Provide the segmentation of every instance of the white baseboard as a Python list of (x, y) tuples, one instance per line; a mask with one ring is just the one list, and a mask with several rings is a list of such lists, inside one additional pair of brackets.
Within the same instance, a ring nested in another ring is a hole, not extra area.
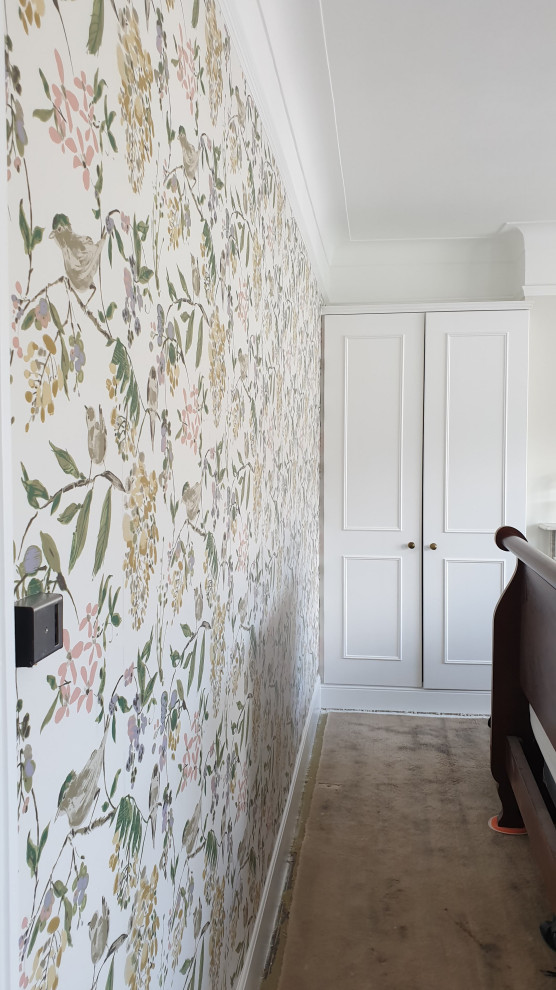
[(241, 974), (236, 985), (236, 990), (259, 990), (282, 895), (287, 875), (288, 859), (294, 838), (302, 795), (321, 708), (321, 678), (317, 678), (298, 753), (288, 796), (254, 927)]
[(323, 711), (339, 710), (372, 711), (442, 715), (490, 715), (490, 691), (463, 691), (429, 690), (421, 688), (399, 688), (333, 685), (322, 684), (321, 689), (321, 706)]

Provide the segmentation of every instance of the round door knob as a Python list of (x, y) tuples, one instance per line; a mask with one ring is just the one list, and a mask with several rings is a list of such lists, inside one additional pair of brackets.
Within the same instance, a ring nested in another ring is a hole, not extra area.
[(437, 544), (435, 543), (431, 543), (430, 545), (430, 549), (432, 550), (436, 550), (437, 548)]
[(415, 547), (415, 542), (411, 541), (408, 544), (408, 548), (410, 549), (414, 549)]

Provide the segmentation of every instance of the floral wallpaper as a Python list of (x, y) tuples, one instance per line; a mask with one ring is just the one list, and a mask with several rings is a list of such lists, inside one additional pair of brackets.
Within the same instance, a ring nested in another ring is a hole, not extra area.
[(214, 0), (57, 2), (7, 0), (5, 49), (7, 116), (11, 314), (10, 348), (15, 506), (14, 579), (17, 599), (43, 590), (64, 596), (63, 649), (18, 674), (18, 788), (20, 855), (20, 986), (30, 990), (225, 989), (237, 985), (254, 925), (317, 673), (318, 599), (319, 293), (259, 116)]

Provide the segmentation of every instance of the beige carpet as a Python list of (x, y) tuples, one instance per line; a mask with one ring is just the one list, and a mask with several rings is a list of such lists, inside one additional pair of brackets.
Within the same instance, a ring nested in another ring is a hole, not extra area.
[(556, 986), (556, 955), (542, 942), (538, 924), (551, 915), (542, 885), (531, 857), (527, 838), (497, 835), (488, 828), (487, 819), (498, 810), (498, 799), (489, 769), (489, 733), (485, 720), (332, 713), (327, 718), (321, 756), (296, 871), (292, 902), (278, 957), (262, 987), (283, 990), (485, 990), (534, 990)]

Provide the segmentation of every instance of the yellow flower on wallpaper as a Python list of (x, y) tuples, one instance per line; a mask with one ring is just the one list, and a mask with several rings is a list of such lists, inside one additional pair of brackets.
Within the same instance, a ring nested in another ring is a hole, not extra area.
[(134, 191), (139, 191), (142, 185), (146, 164), (152, 156), (154, 132), (154, 127), (151, 111), (151, 89), (154, 77), (150, 55), (143, 47), (141, 40), (138, 12), (132, 7), (125, 7), (120, 16), (119, 44), (117, 48), (117, 60), (121, 83), (121, 87), (118, 99), (121, 109), (122, 122), (125, 130), (126, 148), (130, 182)]

